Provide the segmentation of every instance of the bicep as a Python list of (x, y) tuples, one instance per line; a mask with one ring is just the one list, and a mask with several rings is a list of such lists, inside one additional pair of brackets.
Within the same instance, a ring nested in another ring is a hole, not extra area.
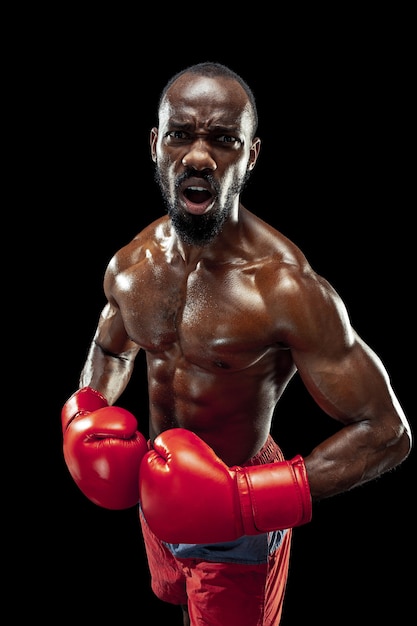
[(390, 412), (395, 401), (391, 388), (387, 373), (379, 357), (371, 349), (356, 333), (352, 330), (352, 341), (347, 343), (339, 338), (334, 337), (334, 343), (330, 348), (328, 342), (333, 336), (326, 338), (324, 345), (316, 347), (310, 350), (293, 351), (293, 357), (300, 376), (308, 391), (318, 405), (330, 416), (345, 424), (372, 419), (376, 416)]
[(293, 305), (299, 312), (291, 329), (289, 346), (300, 377), (315, 402), (330, 416), (345, 424), (368, 419), (392, 409), (393, 396), (386, 371), (380, 359), (370, 347), (359, 337), (352, 327), (345, 305), (333, 288), (323, 279), (319, 278), (309, 284), (307, 289), (296, 292)]
[(95, 342), (103, 351), (113, 355), (120, 355), (128, 353), (136, 354), (139, 350), (137, 344), (131, 340), (127, 333), (120, 310), (115, 304), (108, 302), (103, 309), (100, 315), (99, 321), (94, 339)]

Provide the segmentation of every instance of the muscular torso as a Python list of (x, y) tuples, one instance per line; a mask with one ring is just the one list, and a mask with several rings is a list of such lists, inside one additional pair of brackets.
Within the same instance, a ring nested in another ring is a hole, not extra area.
[(151, 437), (170, 427), (180, 426), (191, 429), (207, 442), (228, 465), (243, 463), (260, 449), (268, 434), (275, 405), (295, 371), (291, 353), (280, 339), (280, 329), (268, 302), (270, 277), (279, 274), (280, 255), (265, 256), (265, 248), (249, 258), (244, 253), (229, 260), (227, 255), (215, 261), (203, 256), (187, 264), (179, 253), (157, 239), (143, 248), (132, 242), (127, 267), (118, 273), (113, 291), (129, 338), (146, 351), (148, 370)]

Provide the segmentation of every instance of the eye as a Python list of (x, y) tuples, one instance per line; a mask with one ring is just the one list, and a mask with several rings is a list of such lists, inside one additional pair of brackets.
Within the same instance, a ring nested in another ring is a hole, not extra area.
[(173, 131), (168, 131), (165, 136), (166, 137), (175, 140), (184, 140), (188, 138), (189, 136), (186, 132), (179, 130), (171, 130)]
[(240, 144), (241, 142), (238, 138), (230, 135), (221, 135), (217, 137), (216, 138), (216, 142), (227, 144)]

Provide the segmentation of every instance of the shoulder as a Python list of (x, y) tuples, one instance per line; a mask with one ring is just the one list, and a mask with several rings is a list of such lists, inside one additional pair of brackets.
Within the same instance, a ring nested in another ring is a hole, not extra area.
[(164, 231), (168, 220), (166, 216), (152, 222), (141, 231), (129, 242), (115, 253), (110, 260), (106, 269), (106, 275), (115, 276), (127, 270), (131, 267), (138, 264), (152, 252), (160, 248), (159, 242), (164, 235)]
[(285, 324), (286, 343), (294, 349), (307, 350), (325, 350), (328, 344), (335, 348), (351, 345), (353, 340), (352, 328), (345, 304), (332, 285), (323, 277), (318, 274), (307, 263), (302, 266), (290, 263), (282, 263), (276, 271), (276, 284), (271, 286), (271, 291), (275, 296), (274, 303), (276, 314)]
[(259, 253), (255, 264), (255, 279), (258, 290), (264, 301), (266, 309), (275, 321), (281, 338), (289, 346), (302, 348), (314, 344), (317, 348), (317, 341), (325, 341), (327, 336), (332, 341), (343, 343), (352, 341), (350, 322), (345, 304), (333, 286), (322, 276), (315, 271), (300, 248), (285, 236), (261, 221), (255, 226)]
[(276, 296), (277, 291), (289, 298), (308, 300), (339, 301), (339, 297), (330, 283), (315, 271), (300, 247), (282, 233), (256, 216), (248, 212), (250, 225), (251, 235), (256, 241), (256, 255), (253, 260), (257, 270), (258, 279), (265, 282)]
[(285, 264), (301, 271), (310, 266), (302, 250), (291, 240), (288, 237), (258, 216), (242, 207), (242, 220), (244, 232), (244, 239), (251, 254), (254, 260), (258, 259), (260, 267), (265, 262), (271, 261), (276, 264)]
[(125, 288), (129, 288), (132, 284), (132, 276), (137, 274), (136, 269), (142, 264), (148, 264), (150, 258), (155, 259), (160, 253), (161, 247), (160, 240), (164, 237), (164, 233), (166, 229), (167, 217), (162, 217), (149, 224), (124, 246), (119, 249), (111, 258), (105, 270), (104, 277), (104, 290), (109, 298)]

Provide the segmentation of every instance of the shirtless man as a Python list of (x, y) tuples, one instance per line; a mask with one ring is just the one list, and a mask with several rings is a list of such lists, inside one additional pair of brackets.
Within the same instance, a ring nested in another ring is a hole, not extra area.
[[(281, 620), (293, 527), (310, 522), (315, 502), (361, 485), (396, 467), (408, 456), (412, 443), (410, 427), (379, 358), (353, 329), (343, 302), (329, 283), (314, 272), (299, 247), (242, 205), (240, 194), (258, 159), (261, 143), (257, 135), (257, 110), (252, 91), (242, 78), (218, 63), (202, 63), (177, 73), (162, 90), (158, 111), (158, 125), (150, 133), (151, 155), (168, 213), (150, 224), (112, 258), (105, 273), (104, 288), (107, 299), (76, 391), (63, 406), (64, 455), (69, 471), (84, 494), (100, 506), (116, 510), (138, 505), (154, 592), (161, 600), (182, 606), (184, 625), (277, 626)], [(321, 410), (338, 422), (338, 430), (303, 457), (286, 460), (270, 432), (276, 405), (296, 372)], [(140, 349), (146, 352), (149, 395), (149, 442), (132, 414), (115, 404), (129, 382)]]

